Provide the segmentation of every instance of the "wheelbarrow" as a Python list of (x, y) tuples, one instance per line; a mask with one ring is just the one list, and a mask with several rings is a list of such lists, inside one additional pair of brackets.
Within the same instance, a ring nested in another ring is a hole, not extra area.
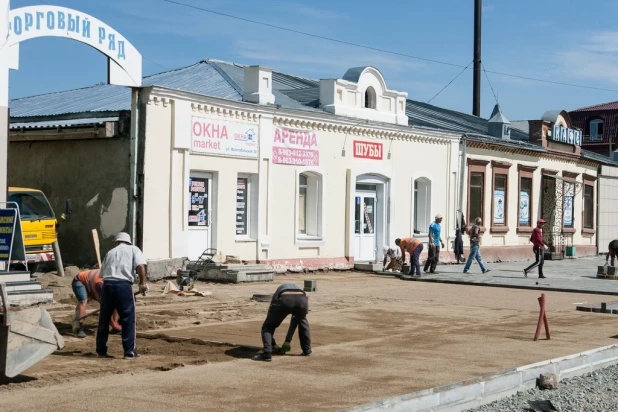
[(57, 350), (64, 348), (64, 341), (53, 323), (50, 314), (42, 307), (31, 308), (17, 311), (10, 311), (5, 285), (0, 282), (0, 376), (15, 377)]

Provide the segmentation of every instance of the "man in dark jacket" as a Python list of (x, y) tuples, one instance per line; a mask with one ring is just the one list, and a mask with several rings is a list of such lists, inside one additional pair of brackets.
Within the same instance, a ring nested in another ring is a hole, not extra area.
[(288, 315), (293, 315), (298, 325), (300, 342), (303, 353), (302, 356), (310, 356), (312, 352), (311, 347), (311, 342), (309, 325), (306, 316), (308, 312), (308, 298), (303, 290), (295, 284), (290, 283), (279, 286), (272, 298), (270, 306), (265, 320), (262, 327), (263, 352), (251, 358), (256, 361), (264, 361), (268, 362), (272, 361), (273, 343), (274, 332)]

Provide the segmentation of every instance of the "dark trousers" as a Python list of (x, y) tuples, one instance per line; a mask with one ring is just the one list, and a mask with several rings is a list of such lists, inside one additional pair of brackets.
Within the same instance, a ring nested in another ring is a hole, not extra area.
[(533, 247), (533, 250), (535, 254), (535, 262), (525, 269), (526, 272), (528, 272), (537, 266), (538, 266), (538, 268), (539, 276), (543, 276), (544, 254), (544, 248), (540, 247)]
[(135, 297), (130, 283), (122, 281), (104, 281), (103, 290), (96, 341), (96, 352), (100, 355), (106, 355), (110, 321), (114, 310), (117, 310), (119, 315), (119, 322), (122, 328), (122, 342), (125, 355), (135, 352), (136, 336)]
[(293, 315), (298, 325), (300, 344), (304, 353), (311, 353), (311, 342), (309, 325), (306, 317), (308, 312), (308, 299), (306, 295), (302, 294), (283, 294), (274, 302), (270, 306), (266, 318), (262, 327), (262, 332), (263, 350), (265, 354), (272, 355), (272, 348), (274, 332), (288, 315)]
[(410, 275), (415, 271), (417, 275), (421, 276), (420, 264), (419, 259), (421, 251), (422, 253), (423, 248), (423, 244), (419, 244), (410, 255), (410, 269), (408, 274)]
[(436, 266), (439, 260), (440, 247), (439, 246), (431, 247), (430, 245), (428, 252), (428, 259), (426, 262), (424, 267), (424, 271), (427, 271), (429, 267), (431, 273), (435, 272)]

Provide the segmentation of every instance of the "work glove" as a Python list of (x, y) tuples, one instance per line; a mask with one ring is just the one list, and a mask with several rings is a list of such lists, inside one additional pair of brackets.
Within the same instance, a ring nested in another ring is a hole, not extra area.
[(284, 342), (284, 343), (281, 348), (282, 355), (290, 351), (291, 350), (291, 346), (289, 342)]
[(139, 293), (143, 294), (144, 296), (149, 290), (149, 286), (146, 284), (139, 284)]

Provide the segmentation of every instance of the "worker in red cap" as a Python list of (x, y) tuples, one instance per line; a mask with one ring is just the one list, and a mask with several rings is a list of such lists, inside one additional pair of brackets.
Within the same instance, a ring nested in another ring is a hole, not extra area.
[(545, 250), (549, 248), (544, 244), (542, 237), (542, 229), (546, 222), (546, 221), (540, 218), (537, 222), (537, 226), (534, 228), (530, 237), (530, 240), (533, 244), (533, 250), (535, 254), (535, 262), (528, 267), (524, 269), (524, 276), (527, 277), (528, 273), (534, 268), (538, 266), (539, 278), (546, 278), (543, 274), (544, 254)]

